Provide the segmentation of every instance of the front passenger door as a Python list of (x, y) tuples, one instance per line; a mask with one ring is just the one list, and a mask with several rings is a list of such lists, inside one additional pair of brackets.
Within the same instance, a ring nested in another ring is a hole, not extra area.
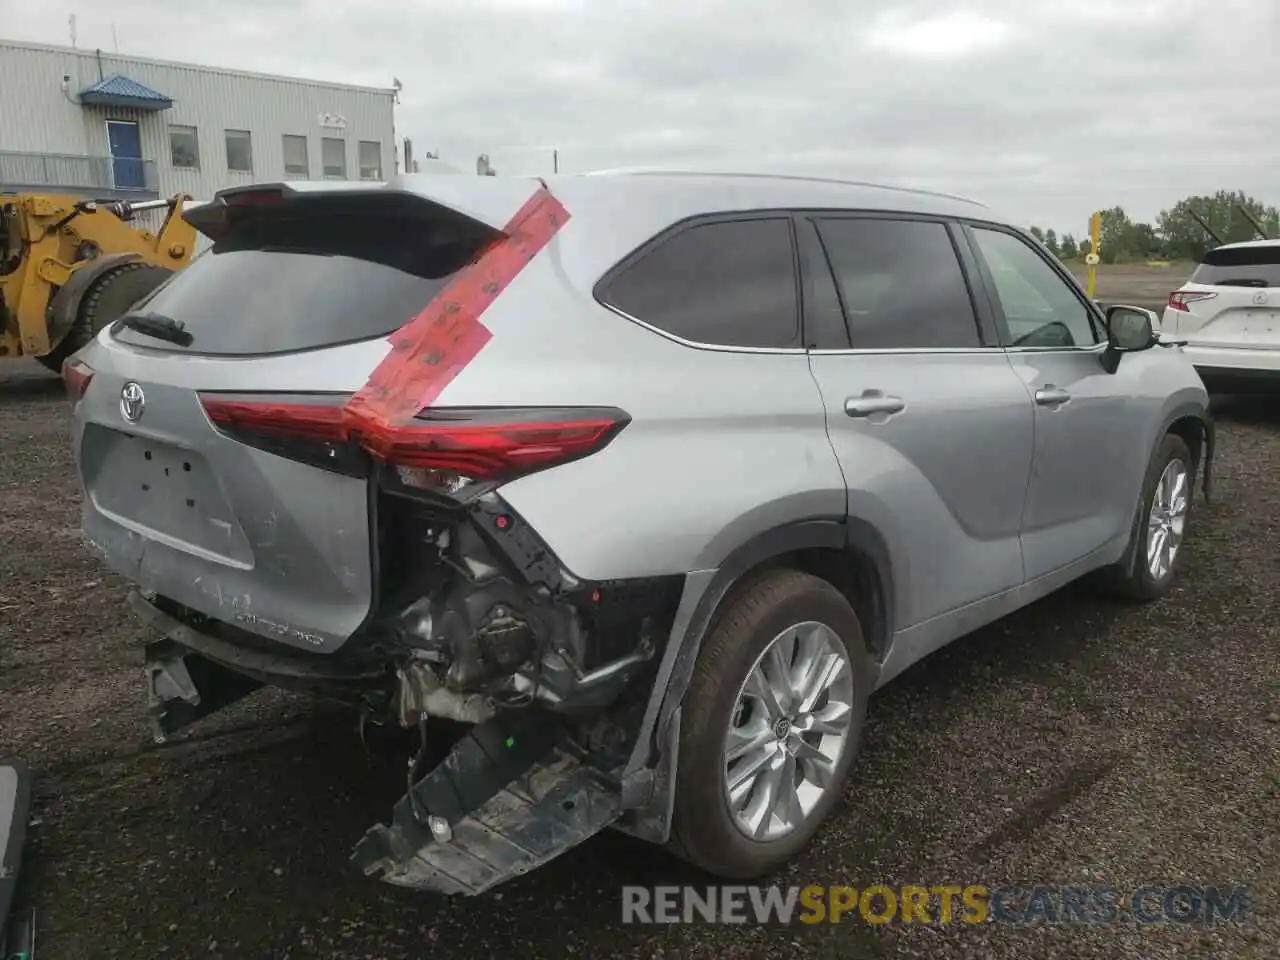
[(1009, 359), (1035, 404), (1035, 439), (1033, 465), (1022, 517), (1022, 544), (1028, 582), (1082, 560), (1129, 533), (1135, 507), (1132, 478), (1140, 475), (1148, 452), (1140, 429), (1147, 418), (1132, 415), (1138, 392), (1130, 382), (1133, 365), (1121, 364), (1116, 374), (1107, 374), (1100, 361), (1105, 344), (1101, 320), (1082, 294), (1034, 244), (1013, 230), (971, 224), (968, 229)]

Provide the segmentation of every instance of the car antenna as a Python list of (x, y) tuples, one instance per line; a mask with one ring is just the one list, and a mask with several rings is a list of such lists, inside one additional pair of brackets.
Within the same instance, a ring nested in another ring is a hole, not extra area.
[(1237, 209), (1253, 227), (1259, 239), (1264, 240), (1272, 239), (1258, 221), (1247, 209), (1243, 204), (1237, 204)]

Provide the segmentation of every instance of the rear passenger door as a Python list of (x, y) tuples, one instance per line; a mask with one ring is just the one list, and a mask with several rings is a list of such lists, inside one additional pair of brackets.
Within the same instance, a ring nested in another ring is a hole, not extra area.
[(1140, 476), (1150, 453), (1145, 433), (1152, 417), (1134, 414), (1146, 401), (1138, 377), (1143, 363), (1122, 363), (1113, 375), (1100, 365), (1104, 339), (1101, 320), (1082, 293), (1040, 249), (1021, 235), (1005, 228), (974, 224), (967, 228), (1010, 361), (1035, 403), (1035, 462), (1023, 518), (1023, 547), (1028, 581), (1061, 570), (1129, 532), (1135, 506), (1132, 477)]
[(1019, 524), (1034, 444), (1032, 402), (997, 342), (988, 307), (975, 300), (962, 263), (972, 259), (956, 227), (942, 221), (904, 216), (822, 214), (798, 217), (804, 283), (806, 331), (811, 347), (810, 361), (825, 402), (829, 434), (847, 478), (849, 514), (874, 524), (889, 538), (897, 588), (895, 626), (899, 631), (1020, 585), (1023, 579)]

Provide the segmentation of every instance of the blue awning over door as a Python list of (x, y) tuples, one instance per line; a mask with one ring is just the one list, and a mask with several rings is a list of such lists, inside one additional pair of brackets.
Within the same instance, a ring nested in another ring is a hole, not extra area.
[(82, 104), (100, 106), (125, 107), (147, 111), (161, 111), (169, 108), (174, 104), (171, 98), (125, 76), (117, 74), (107, 77), (79, 92), (79, 99)]

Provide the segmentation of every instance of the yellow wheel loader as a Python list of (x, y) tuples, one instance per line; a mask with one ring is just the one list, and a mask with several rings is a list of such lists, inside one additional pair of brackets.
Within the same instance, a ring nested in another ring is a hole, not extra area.
[[(191, 199), (181, 194), (169, 200), (102, 202), (61, 195), (17, 193), (0, 195), (0, 358), (31, 356), (50, 369), (59, 372), (65, 359), (87, 344), (102, 329), (189, 262), (196, 244), (196, 230), (182, 219), (183, 204)], [(137, 213), (166, 208), (163, 223), (155, 234), (134, 224)]]

